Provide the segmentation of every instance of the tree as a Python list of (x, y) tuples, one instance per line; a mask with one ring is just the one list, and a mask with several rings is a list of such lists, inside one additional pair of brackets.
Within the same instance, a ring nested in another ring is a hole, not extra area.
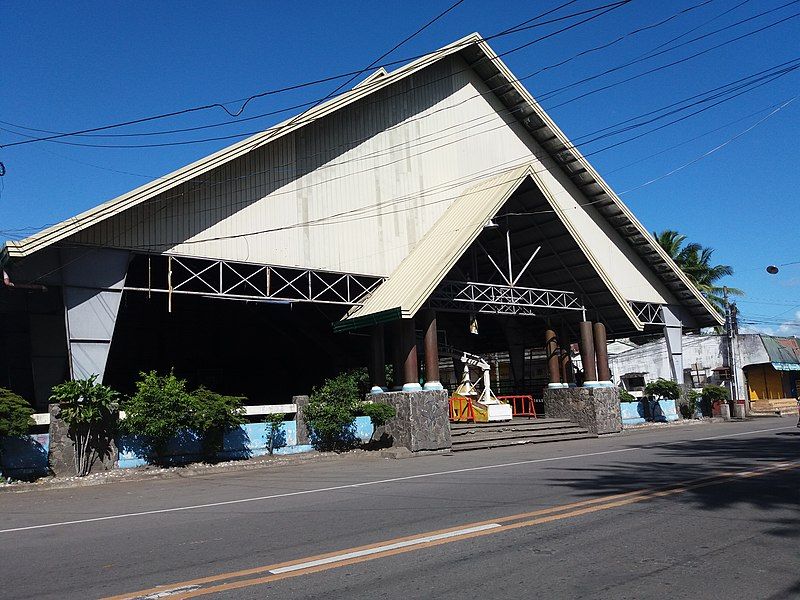
[[(714, 250), (694, 242), (686, 243), (686, 236), (673, 230), (652, 233), (657, 242), (670, 256), (691, 281), (719, 313), (724, 314), (725, 310), (723, 287), (719, 285), (719, 281), (726, 276), (732, 276), (734, 272), (732, 267), (728, 265), (713, 265), (711, 261)], [(737, 288), (728, 287), (728, 294), (740, 296), (745, 293)]]
[(192, 412), (191, 425), (193, 430), (202, 435), (205, 453), (210, 456), (214, 456), (217, 452), (222, 450), (224, 433), (246, 422), (245, 412), (242, 406), (244, 398), (222, 395), (200, 386), (191, 395)]
[(82, 477), (88, 474), (96, 456), (102, 446), (108, 446), (111, 435), (109, 429), (115, 420), (117, 412), (117, 392), (106, 386), (96, 382), (98, 375), (93, 375), (86, 379), (69, 381), (53, 387), (50, 402), (59, 404), (58, 417), (68, 424), (74, 447), (74, 464), (76, 476)]

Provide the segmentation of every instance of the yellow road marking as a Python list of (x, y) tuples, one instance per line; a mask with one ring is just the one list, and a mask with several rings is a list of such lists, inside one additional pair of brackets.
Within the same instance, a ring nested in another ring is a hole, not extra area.
[[(175, 590), (176, 594), (167, 596), (172, 600), (179, 600), (253, 586), (318, 572), (450, 543), (525, 527), (529, 527), (619, 507), (652, 499), (669, 496), (739, 478), (750, 478), (799, 467), (800, 462), (784, 462), (753, 470), (723, 473), (662, 487), (609, 495), (601, 497), (458, 526), (434, 531), (386, 540), (380, 542), (259, 567), (219, 574), (109, 597), (104, 600), (130, 600), (157, 593)], [(440, 536), (461, 530), (479, 528), (492, 523), (499, 526), (450, 536), (360, 556), (279, 573), (270, 573), (274, 570), (332, 558), (418, 539)], [(231, 582), (184, 592), (178, 591), (187, 587), (229, 580), (259, 574), (263, 576)]]

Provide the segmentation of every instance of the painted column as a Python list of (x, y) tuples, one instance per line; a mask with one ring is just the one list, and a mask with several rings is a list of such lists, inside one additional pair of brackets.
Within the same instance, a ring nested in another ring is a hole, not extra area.
[(398, 390), (402, 389), (403, 383), (405, 358), (403, 353), (404, 349), (403, 336), (403, 328), (401, 319), (391, 323), (391, 342), (392, 352), (393, 374), (393, 390)]
[(383, 324), (374, 325), (371, 334), (371, 360), (370, 365), (373, 385), (370, 392), (376, 394), (387, 390), (385, 362), (384, 328)]
[(560, 351), (556, 334), (552, 329), (545, 330), (545, 350), (547, 359), (549, 374), (549, 382), (548, 387), (554, 388), (558, 388), (562, 387), (560, 373)]
[(402, 334), (403, 380), (402, 390), (406, 392), (422, 390), (419, 382), (418, 361), (416, 341), (415, 326), (413, 319), (401, 319)]
[(439, 366), (437, 323), (435, 310), (427, 309), (422, 314), (423, 321), (425, 366), (425, 379), (424, 390), (442, 390), (443, 387), (440, 381)]
[(674, 308), (666, 305), (662, 305), (661, 310), (664, 323), (664, 331), (672, 379), (679, 384), (684, 384), (682, 341), (682, 322)]
[(100, 383), (103, 379), (123, 291), (130, 256), (127, 251), (108, 249), (98, 249), (90, 251), (80, 248), (66, 248), (61, 250), (63, 293), (70, 373), (72, 379), (81, 379), (96, 374)]
[(597, 371), (595, 359), (595, 353), (592, 322), (588, 321), (584, 321), (580, 323), (580, 329), (581, 341), (580, 346), (584, 375), (584, 386), (591, 387), (595, 387), (598, 385), (597, 378)]
[(612, 384), (609, 366), (606, 329), (603, 323), (597, 321), (593, 326), (593, 334), (597, 365), (597, 378), (600, 384), (608, 386)]

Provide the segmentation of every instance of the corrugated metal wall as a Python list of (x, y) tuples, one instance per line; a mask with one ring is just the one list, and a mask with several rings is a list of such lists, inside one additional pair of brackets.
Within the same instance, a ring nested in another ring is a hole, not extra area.
[(459, 56), (452, 56), (207, 174), (72, 237), (76, 242), (195, 256), (388, 276), (459, 194), (485, 177), (525, 163), (532, 163), (555, 200), (591, 248), (595, 258), (629, 300), (675, 304), (675, 298), (611, 226), (591, 207), (580, 207), (588, 201), (566, 175), (541, 148)]
[[(480, 177), (531, 159), (530, 151), (522, 141), (528, 134), (495, 103), (478, 94), (487, 88), (459, 57), (445, 60), (363, 100), (250, 153), (202, 177), (170, 191), (72, 238), (76, 242), (206, 257), (381, 275), (389, 275), (414, 245), (457, 196)], [(511, 122), (518, 136), (502, 125)]]

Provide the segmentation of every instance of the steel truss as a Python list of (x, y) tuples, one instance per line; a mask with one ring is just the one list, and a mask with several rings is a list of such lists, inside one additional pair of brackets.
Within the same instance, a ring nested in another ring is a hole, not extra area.
[(569, 310), (580, 311), (584, 309), (576, 293), (566, 291), (520, 287), (516, 286), (454, 281), (444, 281), (431, 296), (428, 302), (429, 307), (440, 310), (456, 312), (521, 315), (533, 316), (543, 309)]
[(306, 302), (352, 306), (359, 305), (385, 280), (381, 277), (308, 269), (276, 266), (189, 257), (167, 256), (167, 287), (126, 287), (125, 290), (201, 296), (213, 298), (283, 303), (294, 302)]
[(633, 310), (637, 318), (645, 325), (664, 325), (665, 323), (661, 304), (644, 302), (629, 301), (629, 304)]

